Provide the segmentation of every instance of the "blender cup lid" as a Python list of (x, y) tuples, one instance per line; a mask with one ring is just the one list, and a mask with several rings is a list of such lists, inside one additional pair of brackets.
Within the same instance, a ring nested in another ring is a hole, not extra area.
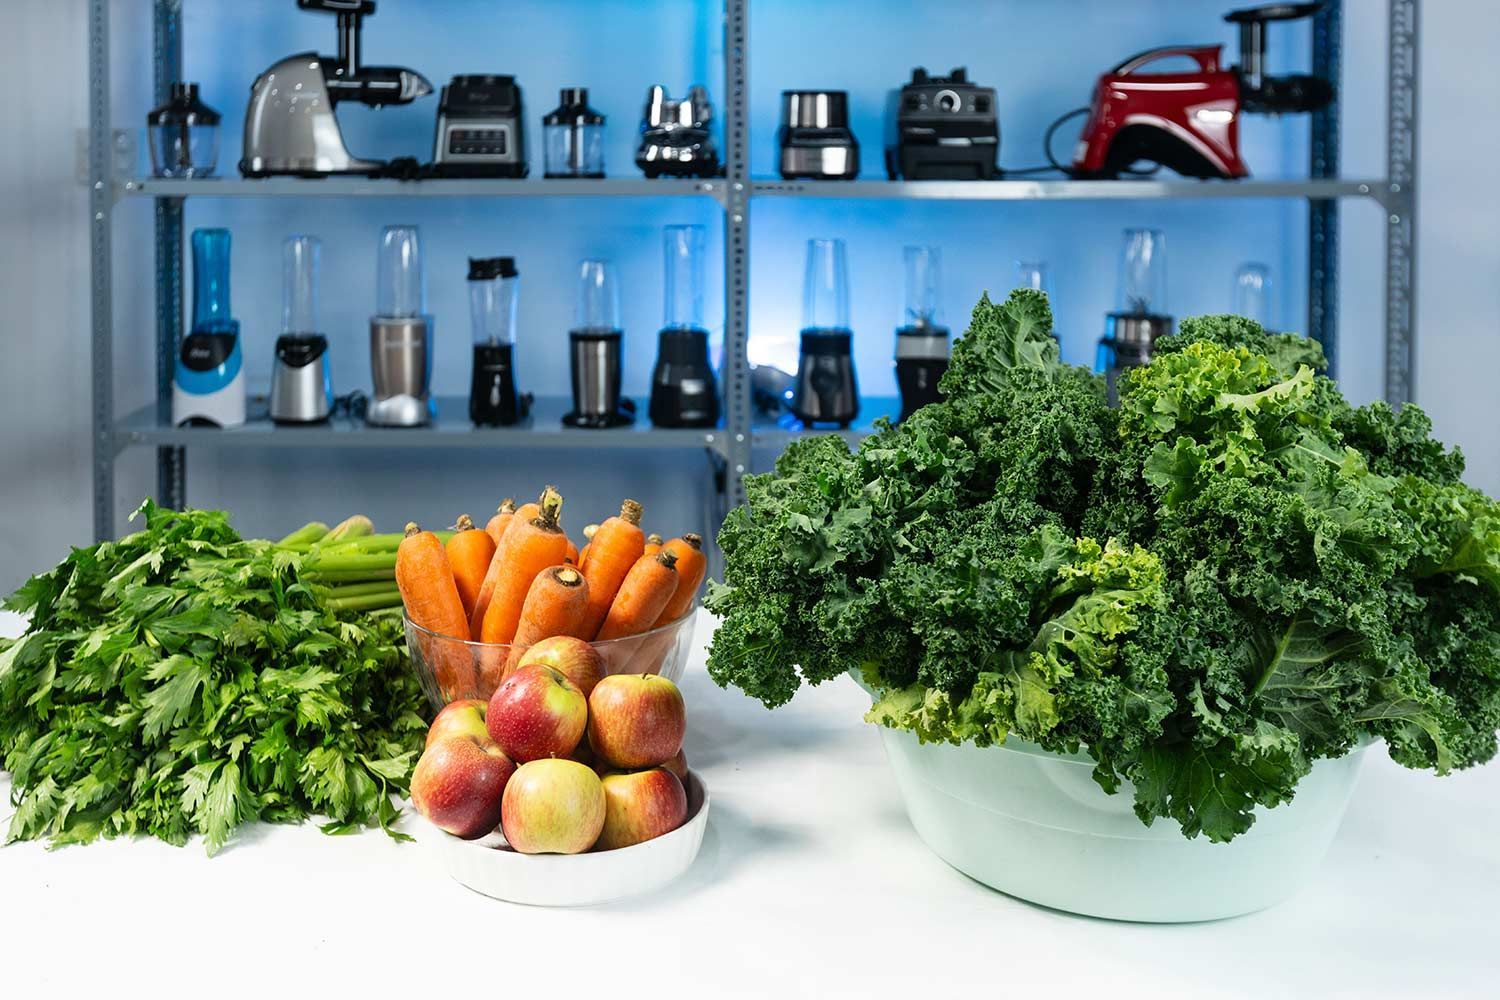
[(515, 259), (509, 256), (489, 258), (469, 258), (468, 280), (473, 281), (517, 277), (519, 273), (515, 263)]
[(569, 87), (560, 89), (560, 106), (544, 116), (543, 125), (602, 125), (605, 121), (605, 116), (588, 106), (588, 89), (581, 87)]

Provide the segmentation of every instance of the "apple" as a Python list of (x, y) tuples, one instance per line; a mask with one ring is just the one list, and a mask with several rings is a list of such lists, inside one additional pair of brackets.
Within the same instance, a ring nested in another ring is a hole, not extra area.
[(468, 735), (490, 739), (484, 717), (488, 703), (480, 699), (461, 699), (449, 703), (436, 715), (428, 729), (425, 745), (430, 746), (440, 739)]
[(686, 820), (687, 800), (682, 782), (672, 773), (661, 766), (647, 770), (627, 773), (613, 773), (605, 775), (601, 782), (605, 795), (605, 817), (603, 827), (595, 846), (599, 850), (609, 850), (635, 845), (658, 837), (677, 829)]
[(516, 851), (526, 854), (577, 854), (589, 850), (598, 839), (605, 822), (606, 800), (602, 782), (592, 769), (580, 762), (564, 759), (541, 759), (522, 764), (506, 787), (502, 803), (501, 824), (506, 840)]
[[(605, 677), (596, 686), (588, 701), (588, 737), (596, 756), (619, 770), (632, 770), (658, 766), (673, 758), (680, 751), (685, 729), (685, 707), (680, 691), (671, 681), (658, 675), (617, 674)], [(494, 707), (492, 703), (490, 719), (493, 733)]]
[(605, 667), (602, 657), (590, 643), (572, 636), (557, 636), (542, 640), (526, 649), (516, 664), (516, 669), (535, 664), (548, 666), (564, 674), (581, 690), (586, 698), (605, 675)]
[(466, 840), (478, 839), (493, 831), (501, 819), (504, 792), (516, 769), (515, 765), (489, 737), (464, 734), (436, 740), (425, 749), (414, 770), (410, 786), (413, 803), (419, 812), (441, 830)]
[(588, 702), (577, 686), (559, 671), (543, 665), (533, 665), (521, 669), (506, 679), (494, 693), (489, 703), (486, 720), (489, 735), (509, 757), (520, 763), (551, 757), (566, 757), (573, 753), (584, 734), (588, 715)]
[(686, 786), (688, 768), (684, 750), (679, 749), (678, 753), (661, 766), (675, 775)]

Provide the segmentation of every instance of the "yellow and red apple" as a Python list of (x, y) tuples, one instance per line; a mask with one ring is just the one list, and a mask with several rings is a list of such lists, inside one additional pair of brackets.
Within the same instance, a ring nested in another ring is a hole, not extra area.
[(449, 703), (435, 717), (428, 729), (425, 745), (429, 746), (441, 739), (466, 735), (489, 739), (485, 718), (487, 702), (480, 699), (461, 699)]
[(568, 677), (582, 692), (586, 698), (605, 675), (604, 660), (590, 643), (572, 636), (557, 636), (542, 640), (528, 648), (517, 662), (516, 669), (536, 664), (551, 667)]
[(595, 846), (597, 850), (609, 850), (632, 846), (658, 837), (677, 829), (686, 820), (687, 800), (683, 785), (673, 773), (661, 766), (647, 770), (624, 773), (611, 773), (604, 776), (601, 782), (605, 795), (605, 817), (603, 827)]
[[(629, 770), (659, 766), (672, 759), (680, 751), (686, 725), (684, 701), (676, 685), (662, 676), (649, 674), (617, 674), (605, 677), (597, 684), (588, 700), (588, 738), (596, 756), (616, 769)], [(492, 734), (494, 710), (493, 703), (490, 712)]]
[(411, 782), (411, 797), (418, 811), (441, 830), (464, 839), (477, 839), (491, 832), (500, 822), (504, 792), (517, 767), (489, 737), (464, 734), (436, 740), (425, 749), (414, 770)]
[(517, 764), (552, 757), (564, 758), (573, 753), (587, 728), (588, 702), (578, 687), (561, 672), (550, 667), (537, 664), (519, 669), (508, 677), (493, 694), (486, 713), (486, 725), (490, 736)]
[(592, 769), (580, 762), (564, 759), (539, 759), (521, 765), (507, 785), (502, 803), (501, 824), (507, 842), (517, 851), (526, 854), (577, 854), (589, 850), (598, 839), (605, 822), (606, 804), (602, 782)]

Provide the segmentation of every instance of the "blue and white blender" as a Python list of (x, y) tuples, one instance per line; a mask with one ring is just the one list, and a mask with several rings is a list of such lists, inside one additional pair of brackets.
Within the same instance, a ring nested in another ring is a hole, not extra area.
[(175, 368), (172, 416), (174, 425), (228, 427), (244, 424), (246, 417), (246, 396), (238, 322), (230, 314), (230, 232), (225, 229), (196, 229), (191, 236), (194, 270), (194, 308), (192, 328), (183, 340)]

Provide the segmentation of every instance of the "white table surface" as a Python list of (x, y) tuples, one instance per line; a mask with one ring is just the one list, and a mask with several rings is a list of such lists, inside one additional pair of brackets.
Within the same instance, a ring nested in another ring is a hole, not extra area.
[[(1261, 914), (1202, 925), (1150, 926), (1092, 920), (1041, 909), (987, 889), (944, 865), (918, 840), (905, 816), (875, 730), (859, 721), (868, 699), (846, 678), (806, 692), (776, 713), (707, 679), (700, 651), (682, 683), (689, 710), (688, 757), (709, 786), (713, 809), (702, 852), (685, 878), (657, 894), (592, 908), (557, 910), (513, 906), (482, 897), (447, 879), (426, 843), (397, 845), (379, 832), (329, 838), (313, 827), (250, 826), (214, 860), (196, 844), (180, 849), (144, 839), (48, 851), (36, 843), (0, 848), (0, 997), (71, 996), (415, 996), (457, 998), (762, 996), (1067, 997), (1500, 997), (1500, 764), (1441, 779), (1397, 767), (1378, 749), (1370, 754), (1346, 821), (1321, 872), (1297, 898)], [(423, 839), (426, 824), (412, 815), (403, 826)], [(0, 615), (0, 634), (15, 634), (18, 620)]]

